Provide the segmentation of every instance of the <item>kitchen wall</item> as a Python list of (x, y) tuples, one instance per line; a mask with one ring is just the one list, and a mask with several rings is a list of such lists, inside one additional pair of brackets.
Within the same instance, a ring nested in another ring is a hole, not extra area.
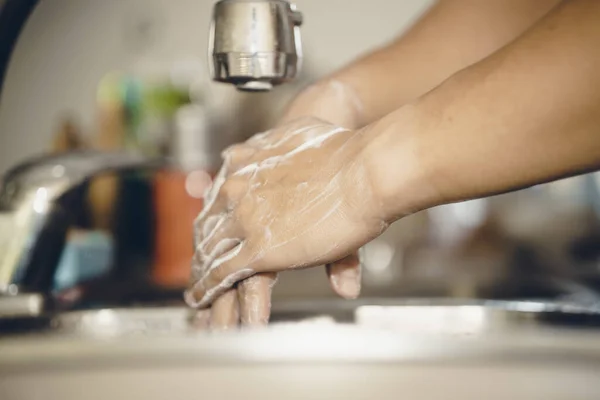
[[(99, 81), (107, 72), (116, 70), (148, 73), (174, 63), (187, 60), (198, 66), (198, 77), (206, 77), (206, 71), (200, 69), (205, 65), (207, 31), (213, 0), (42, 0), (27, 24), (16, 47), (8, 72), (0, 104), (0, 173), (25, 157), (46, 150), (59, 115), (64, 112), (71, 112), (79, 117), (84, 128), (91, 129), (93, 125), (96, 87)], [(431, 0), (296, 0), (297, 4), (306, 16), (303, 30), (306, 58), (314, 75), (321, 75), (346, 63), (367, 50), (390, 39), (405, 29), (431, 4)], [(223, 107), (231, 107), (235, 96), (229, 88), (210, 84), (212, 96), (223, 99)]]

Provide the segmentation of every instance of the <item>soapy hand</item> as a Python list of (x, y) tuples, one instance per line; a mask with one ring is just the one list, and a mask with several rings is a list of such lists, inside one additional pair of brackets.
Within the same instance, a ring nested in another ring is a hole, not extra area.
[[(271, 291), (276, 279), (276, 273), (260, 273), (238, 283), (237, 290), (231, 290), (216, 300), (212, 306), (212, 310), (199, 311), (197, 320), (202, 322), (199, 326), (210, 327), (215, 329), (235, 327), (240, 319), (244, 326), (258, 326), (267, 324), (270, 315)], [(361, 102), (352, 90), (339, 81), (325, 80), (307, 88), (294, 99), (281, 120), (280, 125), (301, 117), (313, 116), (350, 129), (359, 128), (363, 122)], [(341, 260), (328, 264), (326, 268), (330, 283), (334, 291), (344, 298), (356, 298), (360, 292), (361, 274), (358, 253), (354, 253)], [(232, 147), (231, 151), (236, 153), (235, 165), (221, 170), (220, 179), (224, 179), (249, 158), (258, 142), (273, 134), (273, 132), (259, 135), (249, 141)], [(196, 223), (196, 232), (200, 229)]]
[(331, 263), (344, 258), (346, 263), (356, 265), (356, 256), (345, 258), (385, 229), (386, 225), (378, 211), (375, 198), (360, 155), (361, 146), (360, 135), (353, 131), (313, 118), (303, 118), (260, 135), (255, 136), (243, 145), (237, 145), (224, 152), (224, 164), (206, 200), (207, 205), (197, 220), (198, 236), (193, 276), (195, 282), (185, 296), (189, 304), (199, 308), (209, 307), (215, 299), (212, 314), (218, 306), (231, 312), (219, 312), (221, 319), (238, 318), (231, 304), (236, 294), (231, 290), (236, 283), (259, 273), (274, 273), (288, 269), (303, 268)]

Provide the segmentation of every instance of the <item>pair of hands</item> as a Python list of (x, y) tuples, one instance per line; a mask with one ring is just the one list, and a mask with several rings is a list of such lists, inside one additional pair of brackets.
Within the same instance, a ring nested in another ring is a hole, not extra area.
[(289, 269), (326, 265), (331, 287), (343, 298), (356, 298), (360, 291), (360, 263), (356, 250), (386, 228), (373, 207), (376, 203), (361, 155), (360, 135), (354, 130), (361, 125), (361, 105), (351, 90), (337, 82), (326, 82), (307, 89), (293, 102), (279, 126), (271, 131), (256, 135), (244, 143), (232, 146), (223, 153), (223, 165), (205, 199), (205, 208), (195, 222), (195, 254), (192, 267), (192, 284), (186, 295), (187, 304), (202, 310), (198, 315), (198, 322), (213, 329), (231, 328), (238, 325), (257, 326), (267, 324), (270, 312), (271, 289), (276, 279), (276, 273)]

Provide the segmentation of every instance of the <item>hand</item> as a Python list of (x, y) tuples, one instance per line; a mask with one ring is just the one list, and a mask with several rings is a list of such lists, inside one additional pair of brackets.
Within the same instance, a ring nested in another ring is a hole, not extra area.
[[(265, 325), (268, 321), (270, 312), (271, 291), (276, 279), (276, 274), (270, 273), (256, 275), (239, 283), (237, 287), (237, 292), (232, 290), (214, 302), (211, 313), (208, 309), (202, 312), (199, 318), (213, 328), (226, 328), (237, 325), (239, 318), (245, 326)], [(293, 101), (282, 119), (281, 124), (288, 122), (303, 116), (316, 116), (340, 126), (352, 129), (360, 127), (362, 120), (362, 107), (360, 101), (351, 89), (340, 82), (328, 80), (316, 84), (306, 89)], [(358, 254), (354, 253), (342, 259), (327, 265), (327, 273), (333, 290), (341, 296), (347, 298), (356, 298), (360, 292), (361, 281), (360, 264)], [(236, 165), (241, 166), (245, 160), (244, 155), (252, 154), (254, 146), (268, 135), (256, 135), (258, 136), (245, 143), (235, 146), (237, 154)], [(220, 172), (225, 176), (233, 172), (236, 166), (229, 166)], [(200, 229), (197, 225), (196, 232)]]
[[(370, 240), (383, 232), (387, 225), (382, 217), (361, 158), (361, 136), (355, 132), (316, 119), (304, 118), (253, 138), (243, 146), (235, 146), (225, 152), (225, 162), (214, 187), (207, 197), (207, 206), (199, 218), (197, 226), (201, 227), (195, 262), (195, 284), (185, 295), (192, 307), (205, 308), (220, 296), (218, 303), (231, 303), (235, 295), (230, 289), (237, 283), (258, 273), (272, 273), (289, 269), (310, 267), (330, 263), (344, 258)], [(233, 311), (230, 318), (237, 317)]]

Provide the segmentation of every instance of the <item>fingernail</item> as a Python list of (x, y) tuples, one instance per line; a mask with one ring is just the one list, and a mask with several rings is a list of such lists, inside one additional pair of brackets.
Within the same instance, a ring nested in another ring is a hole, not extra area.
[(361, 288), (361, 276), (359, 268), (354, 267), (348, 268), (338, 269), (335, 274), (332, 275), (332, 282), (336, 287), (338, 294), (347, 299), (354, 299), (359, 296)]
[(341, 290), (345, 298), (350, 299), (356, 299), (360, 294), (361, 287), (361, 283), (358, 275), (354, 274), (353, 276), (344, 276), (342, 279)]

